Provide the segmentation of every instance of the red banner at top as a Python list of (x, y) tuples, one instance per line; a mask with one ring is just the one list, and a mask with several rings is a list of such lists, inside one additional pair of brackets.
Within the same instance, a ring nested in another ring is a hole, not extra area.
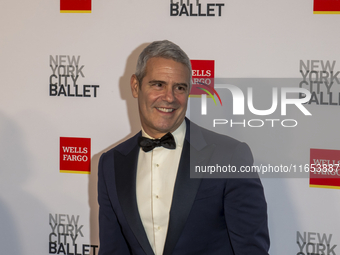
[(340, 14), (340, 1), (338, 0), (314, 0), (314, 8), (313, 10), (315, 14)]
[(85, 13), (90, 13), (91, 11), (91, 0), (60, 0), (60, 12), (69, 12), (78, 13), (76, 12)]

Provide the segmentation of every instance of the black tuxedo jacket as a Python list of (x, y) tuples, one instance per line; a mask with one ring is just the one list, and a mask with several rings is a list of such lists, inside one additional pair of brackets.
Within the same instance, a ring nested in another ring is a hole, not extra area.
[[(247, 255), (259, 255), (268, 254), (269, 244), (269, 238), (267, 224), (267, 209), (262, 186), (259, 178), (226, 178), (220, 179), (190, 178), (190, 167), (205, 165), (236, 166), (252, 165), (253, 161), (251, 151), (247, 145), (229, 137), (220, 135), (197, 126), (186, 119), (187, 125), (186, 135), (175, 184), (169, 220), (168, 230), (163, 255), (230, 255), (234, 254)], [(150, 245), (138, 212), (136, 196), (136, 175), (139, 150), (138, 139), (141, 132), (102, 155), (99, 162), (98, 187), (100, 242), (99, 255), (154, 255), (153, 251)]]

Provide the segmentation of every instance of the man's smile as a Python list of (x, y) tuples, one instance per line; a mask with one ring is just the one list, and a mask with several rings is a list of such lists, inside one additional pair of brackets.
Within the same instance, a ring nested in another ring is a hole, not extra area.
[(156, 109), (162, 112), (167, 112), (165, 113), (170, 112), (172, 112), (176, 109), (170, 108), (166, 108), (156, 107)]

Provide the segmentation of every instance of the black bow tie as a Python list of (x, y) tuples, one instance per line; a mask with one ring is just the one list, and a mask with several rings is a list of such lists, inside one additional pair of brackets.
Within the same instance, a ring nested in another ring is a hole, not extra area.
[(165, 148), (170, 149), (174, 149), (176, 148), (176, 144), (173, 135), (169, 132), (159, 139), (151, 139), (144, 137), (139, 137), (139, 138), (138, 142), (140, 147), (146, 152), (153, 150), (155, 147), (159, 147), (162, 146)]

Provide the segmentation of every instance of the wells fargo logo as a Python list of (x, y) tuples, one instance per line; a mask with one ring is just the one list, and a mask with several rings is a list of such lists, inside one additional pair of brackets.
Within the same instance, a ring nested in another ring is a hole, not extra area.
[[(199, 88), (205, 87), (203, 88), (214, 91), (214, 60), (191, 60), (192, 70), (192, 86), (190, 94), (190, 97), (200, 97), (202, 94), (206, 94), (206, 92)], [(203, 86), (206, 85), (207, 87)]]
[(64, 137), (60, 137), (60, 172), (67, 173), (74, 173), (89, 174), (91, 167), (91, 138), (82, 138)]
[(222, 102), (220, 96), (216, 91), (214, 87), (214, 60), (191, 60), (192, 70), (192, 86), (190, 94), (190, 97), (201, 97), (201, 106), (202, 110), (201, 111), (202, 115), (207, 115), (207, 96), (212, 99), (217, 106), (217, 104), (214, 95), (216, 95), (222, 107)]
[(60, 12), (63, 13), (91, 13), (91, 0), (60, 0)]
[(329, 188), (340, 189), (340, 150), (316, 149), (310, 149), (310, 187)]
[(340, 1), (338, 0), (314, 0), (314, 4), (313, 13), (316, 14), (340, 14)]

